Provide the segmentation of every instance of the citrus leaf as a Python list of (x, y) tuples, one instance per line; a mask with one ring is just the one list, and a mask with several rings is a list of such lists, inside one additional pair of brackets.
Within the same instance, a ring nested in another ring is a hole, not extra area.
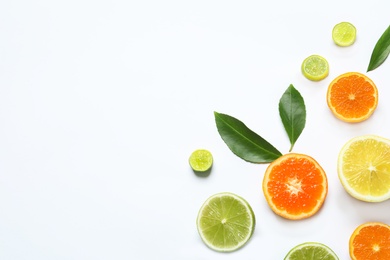
[(215, 119), (217, 128), (219, 133), (223, 140), (232, 152), (243, 160), (254, 163), (269, 163), (280, 157), (282, 154), (273, 146), (260, 136), (251, 130), (242, 122), (234, 117), (216, 112), (214, 112)]
[(368, 72), (373, 70), (379, 67), (387, 58), (390, 52), (390, 26), (389, 26), (382, 35), (376, 44), (372, 53), (367, 71)]
[(305, 126), (306, 120), (306, 111), (305, 107), (304, 100), (300, 93), (296, 90), (292, 84), (291, 84), (284, 93), (281, 98), (279, 104), (279, 112), (282, 122), (290, 140), (291, 146), (290, 153), (295, 143), (302, 132)]

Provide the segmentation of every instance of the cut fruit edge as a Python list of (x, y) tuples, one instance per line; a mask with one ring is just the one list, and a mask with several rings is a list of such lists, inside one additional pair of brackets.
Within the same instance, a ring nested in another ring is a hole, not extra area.
[[(333, 27), (332, 32), (332, 38), (336, 45), (340, 46), (341, 47), (347, 47), (353, 44), (356, 40), (356, 28), (352, 23), (348, 22), (340, 22)], [(344, 30), (346, 27), (350, 27), (347, 29), (350, 30), (354, 33), (348, 41), (346, 41), (342, 38), (341, 40), (338, 34), (338, 31), (340, 31), (340, 27), (343, 27)]]
[(390, 232), (390, 225), (387, 224), (382, 222), (365, 222), (367, 223), (360, 224), (353, 232), (350, 239), (350, 242), (358, 235), (363, 228), (370, 227), (379, 226), (387, 228)]
[[(327, 102), (328, 107), (337, 118), (345, 122), (352, 123), (358, 123), (368, 119), (374, 112), (376, 110), (378, 103), (378, 90), (376, 85), (371, 78), (359, 72), (347, 72), (338, 76), (332, 80), (328, 87), (326, 96)], [(332, 97), (331, 92), (334, 85), (335, 84), (342, 78), (347, 78), (353, 75), (359, 77), (363, 78), (365, 81), (369, 82), (372, 87), (373, 87), (375, 94), (376, 101), (374, 106), (370, 108), (367, 114), (361, 117), (349, 118), (344, 116), (338, 112), (336, 108), (333, 104), (331, 99)]]
[[(255, 229), (256, 221), (254, 212), (250, 205), (245, 199), (240, 196), (230, 192), (221, 192), (215, 194), (211, 196), (205, 201), (200, 209), (196, 220), (198, 232), (203, 242), (210, 248), (216, 251), (223, 252), (232, 252), (240, 248), (246, 244), (249, 241), (253, 234)], [(226, 196), (233, 197), (233, 198), (239, 201), (244, 205), (251, 216), (251, 232), (249, 232), (247, 236), (238, 244), (235, 247), (223, 248), (213, 246), (204, 236), (200, 227), (201, 213), (205, 206), (209, 205), (209, 202), (217, 197), (223, 197)]]
[[(326, 78), (329, 74), (329, 64), (327, 60), (323, 57), (319, 55), (315, 54), (314, 54), (304, 59), (301, 66), (301, 70), (304, 76), (308, 79), (312, 81), (320, 81)], [(314, 75), (308, 72), (307, 69), (307, 64), (309, 60), (314, 59), (314, 58), (322, 61), (326, 64), (326, 68), (325, 72), (319, 75)]]
[[(209, 171), (212, 167), (214, 162), (214, 159), (211, 152), (205, 149), (198, 149), (194, 151), (193, 151), (188, 160), (191, 167), (193, 171), (198, 172), (205, 172)], [(202, 157), (202, 159), (206, 159), (208, 160), (203, 160), (199, 163), (199, 157)]]
[(338, 157), (338, 164), (337, 168), (338, 172), (338, 176), (342, 185), (347, 192), (349, 194), (353, 197), (359, 200), (367, 202), (382, 202), (386, 200), (390, 199), (390, 189), (389, 189), (388, 193), (385, 194), (381, 196), (377, 196), (363, 195), (357, 192), (350, 186), (348, 181), (342, 173), (343, 171), (342, 167), (344, 166), (342, 164), (343, 160), (343, 156), (349, 148), (351, 144), (359, 141), (363, 141), (368, 139), (372, 139), (377, 141), (380, 142), (386, 143), (390, 148), (390, 139), (387, 139), (383, 137), (376, 135), (361, 135), (363, 136), (358, 136), (351, 139), (345, 144), (344, 145), (341, 150)]
[(349, 242), (349, 253), (352, 259), (356, 259), (354, 252), (355, 247), (354, 246), (354, 241), (355, 239), (359, 234), (362, 229), (369, 227), (379, 226), (384, 227), (390, 231), (390, 227), (389, 225), (382, 222), (368, 222), (361, 224), (355, 229), (350, 237)]
[(335, 252), (328, 246), (324, 244), (317, 242), (305, 242), (303, 243), (298, 245), (294, 247), (289, 251), (284, 259), (284, 260), (288, 260), (288, 257), (294, 252), (306, 247), (319, 247), (324, 249), (337, 260), (339, 259)]
[[(328, 191), (328, 183), (327, 176), (325, 172), (321, 166), (315, 159), (308, 155), (304, 154), (293, 153), (289, 153), (282, 156), (277, 159), (269, 165), (264, 176), (263, 182), (262, 186), (264, 195), (268, 204), (274, 213), (284, 218), (291, 220), (299, 220), (308, 218), (316, 214), (322, 207), (326, 199)], [(315, 166), (315, 167), (319, 169), (323, 176), (324, 180), (323, 179), (324, 189), (319, 199), (318, 199), (315, 207), (309, 212), (304, 212), (298, 215), (290, 214), (286, 210), (282, 210), (277, 207), (272, 201), (272, 197), (268, 192), (267, 184), (269, 180), (269, 172), (272, 171), (272, 168), (278, 165), (282, 161), (287, 159), (289, 157), (300, 158), (304, 158), (311, 161)]]

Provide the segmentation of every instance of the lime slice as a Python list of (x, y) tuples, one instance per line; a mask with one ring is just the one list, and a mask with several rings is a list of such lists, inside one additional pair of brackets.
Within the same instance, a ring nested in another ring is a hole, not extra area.
[(356, 37), (356, 30), (355, 26), (348, 22), (342, 22), (335, 25), (332, 31), (332, 38), (335, 43), (339, 46), (345, 47), (348, 46), (352, 45), (355, 41)]
[(212, 166), (213, 162), (213, 158), (211, 153), (207, 150), (203, 149), (199, 149), (194, 151), (191, 155), (189, 159), (189, 162), (192, 169), (197, 172), (205, 172), (209, 170)]
[(214, 250), (222, 252), (229, 252), (237, 250), (246, 244), (253, 234), (255, 227), (255, 217), (251, 207), (244, 199), (234, 194), (225, 192), (216, 194), (207, 199), (199, 211), (197, 219), (197, 228), (201, 238), (208, 247)]
[(284, 259), (285, 260), (319, 260), (317, 259), (326, 260), (337, 260), (339, 259), (335, 253), (327, 246), (323, 244), (315, 242), (308, 242), (298, 245), (290, 250)]
[(326, 59), (321, 56), (317, 55), (311, 55), (304, 60), (301, 67), (303, 75), (308, 79), (314, 81), (319, 81), (327, 77), (329, 73), (329, 65)]

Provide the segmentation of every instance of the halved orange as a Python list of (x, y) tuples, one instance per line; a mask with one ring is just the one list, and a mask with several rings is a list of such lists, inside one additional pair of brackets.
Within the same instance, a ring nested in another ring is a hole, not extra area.
[(350, 238), (349, 245), (349, 251), (351, 259), (356, 260), (381, 260), (390, 259), (390, 226), (386, 224), (378, 222), (369, 222), (361, 225), (356, 228)]
[(327, 93), (327, 103), (330, 109), (335, 116), (345, 122), (360, 122), (369, 118), (376, 109), (378, 102), (378, 91), (376, 86), (372, 80), (365, 75), (357, 72), (348, 72), (336, 77), (329, 85)]
[(282, 156), (270, 163), (266, 170), (263, 181), (263, 189), (264, 195), (270, 207), (276, 214), (288, 219), (297, 220), (307, 218), (317, 213), (323, 204), (327, 195), (328, 187), (327, 177), (324, 170), (314, 158), (304, 154), (290, 153)]

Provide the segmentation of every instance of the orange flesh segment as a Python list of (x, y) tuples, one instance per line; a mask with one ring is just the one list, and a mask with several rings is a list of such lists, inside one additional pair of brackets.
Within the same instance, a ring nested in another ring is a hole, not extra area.
[(382, 225), (370, 225), (361, 228), (353, 239), (352, 245), (353, 249), (353, 254), (357, 260), (386, 259), (390, 259), (390, 228)]
[(376, 102), (376, 92), (372, 85), (363, 78), (356, 75), (352, 75), (347, 77), (341, 78), (333, 85), (331, 92), (331, 105), (333, 106), (337, 113), (347, 118), (358, 118), (363, 117), (368, 114), (370, 110), (374, 109)]
[(324, 181), (324, 177), (320, 169), (312, 162), (305, 158), (296, 158), (290, 157), (283, 161), (279, 164), (274, 166), (269, 177), (268, 185), (268, 192), (272, 200), (272, 202), (278, 210), (285, 211), (291, 215), (300, 215), (303, 213), (310, 213), (318, 206), (319, 202), (323, 196), (325, 188), (323, 185)]

